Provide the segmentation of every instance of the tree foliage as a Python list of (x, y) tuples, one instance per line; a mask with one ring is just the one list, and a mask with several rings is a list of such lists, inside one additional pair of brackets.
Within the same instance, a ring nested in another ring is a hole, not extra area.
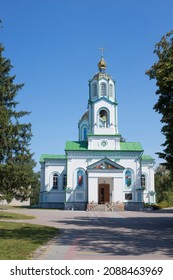
[(164, 147), (162, 152), (158, 152), (159, 157), (165, 160), (166, 167), (170, 170), (173, 176), (173, 30), (161, 38), (160, 42), (155, 45), (154, 53), (158, 56), (158, 61), (154, 63), (152, 67), (146, 73), (151, 79), (155, 79), (157, 88), (156, 93), (158, 96), (158, 100), (153, 109), (157, 112), (162, 115), (161, 120), (163, 124), (161, 131), (165, 137), (165, 142), (161, 145)]
[(163, 203), (164, 201), (166, 205), (167, 203), (167, 206), (172, 206), (173, 204), (173, 184), (171, 176), (170, 171), (166, 169), (166, 167), (162, 165), (159, 165), (156, 170), (155, 175), (155, 186), (157, 201), (159, 203)]
[(31, 205), (38, 205), (39, 201), (40, 187), (40, 172), (36, 172), (38, 173), (35, 173), (34, 177), (34, 181), (31, 187), (30, 202)]
[(17, 110), (17, 105), (20, 103), (15, 100), (20, 90), (23, 88), (24, 84), (15, 84), (15, 75), (9, 75), (12, 68), (11, 61), (3, 56), (4, 48), (0, 43), (0, 194), (8, 196), (17, 198), (15, 199), (25, 200), (29, 195), (31, 187), (35, 179), (34, 173), (33, 169), (35, 165), (35, 161), (32, 159), (33, 155), (30, 150), (30, 143), (32, 135), (30, 123), (22, 123), (21, 118), (29, 114), (29, 112)]

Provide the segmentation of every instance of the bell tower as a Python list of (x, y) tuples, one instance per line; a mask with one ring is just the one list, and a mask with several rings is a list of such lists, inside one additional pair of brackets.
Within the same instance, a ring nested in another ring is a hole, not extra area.
[(106, 68), (107, 64), (102, 55), (98, 65), (98, 71), (92, 78), (89, 82), (89, 90), (88, 111), (84, 114), (79, 122), (78, 126), (79, 130), (79, 141), (88, 141), (88, 150), (115, 150), (120, 148), (120, 139), (121, 135), (118, 134), (118, 117), (117, 108), (118, 104), (116, 99), (116, 95), (115, 82), (111, 76), (106, 72)]
[(99, 72), (93, 76), (93, 77), (89, 82), (89, 99), (88, 103), (89, 115), (89, 133), (96, 134), (104, 135), (108, 134), (112, 134), (114, 135), (118, 133), (118, 129), (117, 108), (117, 104), (115, 92), (115, 82), (110, 75), (106, 73), (106, 62), (102, 56), (98, 64)]
[(88, 149), (100, 150), (101, 149), (110, 150), (114, 150), (119, 148), (120, 143), (120, 136), (118, 133), (118, 121), (117, 106), (115, 86), (115, 82), (112, 78), (106, 71), (106, 63), (102, 55), (98, 64), (98, 68), (99, 72), (95, 74), (89, 82), (89, 90), (88, 113), (88, 123), (89, 127), (88, 132)]

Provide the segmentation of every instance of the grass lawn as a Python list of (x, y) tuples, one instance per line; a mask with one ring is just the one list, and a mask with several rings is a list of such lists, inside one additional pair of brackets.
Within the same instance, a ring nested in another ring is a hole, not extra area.
[(12, 213), (4, 211), (0, 211), (0, 220), (3, 219), (18, 219), (16, 220), (25, 219), (33, 219), (36, 217), (29, 215), (14, 213)]
[[(58, 233), (58, 229), (51, 227), (49, 227), (24, 223), (0, 221), (0, 260), (23, 260), (30, 259), (35, 250), (40, 246), (43, 245)], [(14, 219), (28, 219), (28, 215), (10, 213), (6, 213), (2, 212), (4, 213), (0, 213), (0, 219), (7, 219), (5, 218)], [(34, 218), (31, 215), (30, 218)]]

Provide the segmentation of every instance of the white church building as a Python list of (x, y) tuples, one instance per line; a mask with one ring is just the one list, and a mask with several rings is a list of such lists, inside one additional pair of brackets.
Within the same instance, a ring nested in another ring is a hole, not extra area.
[(124, 210), (141, 210), (143, 203), (155, 203), (154, 176), (154, 159), (150, 156), (143, 154), (144, 150), (139, 142), (124, 142), (118, 128), (118, 105), (116, 97), (115, 81), (106, 71), (106, 62), (102, 56), (98, 64), (98, 72), (89, 81), (89, 96), (87, 112), (84, 113), (78, 124), (79, 138), (75, 141), (67, 141), (64, 155), (50, 154), (43, 154), (40, 159), (41, 173), (40, 206), (50, 208), (55, 208), (81, 210), (85, 210), (97, 205), (101, 204), (121, 206)]

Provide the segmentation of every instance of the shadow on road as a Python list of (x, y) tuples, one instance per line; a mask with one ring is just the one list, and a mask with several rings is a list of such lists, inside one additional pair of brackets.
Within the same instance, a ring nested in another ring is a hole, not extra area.
[(61, 232), (60, 238), (57, 237), (57, 243), (60, 245), (71, 245), (77, 242), (77, 251), (93, 251), (96, 253), (100, 253), (113, 256), (116, 255), (125, 256), (132, 255), (136, 257), (145, 254), (157, 253), (165, 257), (173, 257), (173, 217), (130, 217), (126, 218), (100, 217), (84, 217), (76, 216), (78, 217), (65, 219), (58, 222), (69, 226), (69, 229), (63, 229)]

